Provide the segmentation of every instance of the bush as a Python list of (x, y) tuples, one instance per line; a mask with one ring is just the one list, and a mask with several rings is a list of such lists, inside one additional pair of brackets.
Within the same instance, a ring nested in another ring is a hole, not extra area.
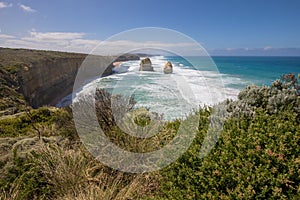
[[(75, 128), (72, 119), (72, 115), (69, 109), (57, 109), (43, 108), (30, 111), (30, 116), (24, 115), (0, 120), (0, 129), (2, 136), (14, 136), (18, 134), (25, 135), (33, 131), (32, 124), (36, 127), (40, 128), (42, 135), (62, 135), (68, 138), (54, 137), (43, 138), (39, 140), (35, 137), (16, 138), (0, 140), (0, 168), (4, 172), (0, 174), (0, 199), (54, 199), (136, 199), (140, 198), (153, 199), (261, 199), (300, 199), (300, 160), (299, 85), (298, 80), (292, 74), (282, 76), (281, 80), (277, 80), (270, 86), (249, 86), (239, 94), (238, 100), (223, 102), (229, 112), (224, 125), (222, 134), (213, 149), (206, 157), (200, 158), (199, 151), (208, 131), (210, 120), (217, 120), (209, 116), (217, 109), (207, 107), (201, 108), (193, 114), (199, 115), (199, 122), (198, 133), (189, 150), (175, 162), (166, 168), (154, 173), (134, 174), (128, 174), (108, 168), (97, 162), (76, 140)], [(134, 152), (146, 152), (156, 150), (167, 144), (176, 134), (183, 120), (177, 120), (170, 122), (163, 121), (159, 134), (147, 139), (134, 137), (125, 133), (124, 130), (130, 130), (133, 123), (140, 125), (141, 129), (147, 128), (152, 120), (162, 120), (162, 117), (150, 112), (145, 108), (134, 109), (134, 99), (120, 96), (112, 96), (104, 90), (96, 90), (96, 110), (98, 119), (101, 126), (110, 140), (123, 149)], [(122, 114), (126, 112), (131, 116), (130, 121), (124, 129), (119, 128), (111, 107), (112, 100), (116, 103), (114, 108)], [(86, 101), (82, 101), (74, 105), (85, 107)], [(15, 149), (12, 154), (11, 149)]]
[(60, 109), (44, 107), (40, 107), (42, 108), (36, 109), (28, 110), (15, 116), (10, 116), (0, 119), (0, 137), (6, 137), (11, 136), (11, 137), (23, 135), (37, 135), (37, 129), (43, 136), (58, 135), (63, 135), (72, 137), (76, 138), (76, 131), (73, 122), (71, 113), (66, 109)]
[[(238, 101), (234, 101), (228, 102), (228, 110), (229, 114), (233, 117), (248, 116), (250, 117), (255, 115), (255, 111), (257, 108), (261, 108), (265, 110), (268, 114), (272, 114), (277, 113), (281, 111), (287, 110), (291, 110), (296, 113), (300, 113), (300, 85), (297, 78), (293, 74), (283, 75), (280, 80), (274, 81), (271, 86), (263, 86), (261, 87), (253, 85), (248, 86), (238, 94)], [(298, 120), (300, 119), (300, 115), (297, 116)]]
[[(171, 199), (252, 199), (256, 198), (265, 199), (281, 198), (288, 199), (299, 199), (300, 183), (299, 173), (300, 165), (299, 159), (300, 151), (299, 147), (300, 141), (300, 133), (299, 114), (298, 110), (299, 104), (299, 96), (296, 81), (292, 81), (292, 85), (281, 82), (280, 86), (274, 84), (270, 87), (265, 87), (250, 86), (240, 93), (238, 100), (229, 102), (229, 116), (224, 126), (222, 135), (214, 148), (207, 157), (199, 158), (199, 147), (202, 142), (207, 130), (208, 115), (202, 115), (206, 112), (201, 111), (199, 133), (194, 143), (186, 153), (177, 161), (162, 171), (163, 181), (161, 182), (160, 197)], [(278, 97), (284, 95), (283, 99)]]

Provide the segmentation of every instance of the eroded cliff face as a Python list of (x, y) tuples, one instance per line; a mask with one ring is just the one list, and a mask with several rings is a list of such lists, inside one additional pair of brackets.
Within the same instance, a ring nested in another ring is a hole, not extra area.
[[(135, 55), (123, 55), (119, 57), (97, 56), (89, 56), (84, 54), (34, 50), (16, 49), (0, 48), (0, 78), (1, 88), (0, 92), (1, 102), (1, 112), (5, 114), (11, 114), (20, 111), (21, 107), (15, 106), (19, 104), (25, 104), (23, 98), (30, 105), (35, 108), (45, 105), (54, 105), (64, 97), (72, 92), (76, 76), (79, 68), (84, 76), (82, 78), (86, 79), (94, 77), (105, 76), (109, 75), (113, 73), (112, 68), (113, 68), (112, 61), (116, 61), (135, 60), (140, 58)], [(78, 79), (76, 87), (80, 87), (84, 80)], [(19, 99), (20, 103), (16, 103)], [(89, 59), (85, 60), (87, 56)]]
[(21, 69), (18, 75), (20, 86), (20, 91), (31, 106), (38, 107), (44, 105), (55, 105), (55, 103), (65, 96), (71, 93), (76, 75), (79, 68), (85, 57), (86, 56), (81, 56), (83, 57), (73, 58), (71, 57), (59, 58), (52, 60), (43, 60), (36, 62), (22, 65)]

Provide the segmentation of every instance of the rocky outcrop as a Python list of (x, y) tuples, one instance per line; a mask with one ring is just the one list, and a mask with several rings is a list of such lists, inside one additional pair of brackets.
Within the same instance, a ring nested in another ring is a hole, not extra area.
[[(139, 60), (139, 57), (135, 55), (127, 54), (118, 57), (100, 56), (89, 56), (88, 61), (84, 59), (88, 56), (85, 54), (71, 53), (48, 51), (17, 49), (0, 48), (0, 64), (1, 68), (0, 73), (0, 78), (1, 88), (6, 88), (10, 89), (8, 94), (5, 89), (0, 91), (0, 96), (4, 97), (1, 102), (1, 111), (12, 109), (9, 107), (15, 107), (17, 106), (12, 104), (6, 107), (6, 102), (15, 102), (18, 98), (22, 104), (26, 104), (21, 99), (25, 99), (28, 104), (35, 108), (45, 105), (54, 105), (64, 97), (72, 92), (75, 79), (79, 68), (84, 61), (85, 65), (80, 70), (85, 73), (85, 78), (90, 78), (102, 75), (103, 76), (111, 75), (113, 72), (113, 68), (112, 61)], [(15, 95), (11, 95), (14, 91)]]
[(122, 61), (135, 60), (139, 60), (140, 58), (138, 55), (134, 54), (125, 54), (118, 56), (119, 57), (115, 60), (118, 61)]
[(152, 62), (151, 62), (150, 58), (146, 57), (148, 58), (146, 58), (142, 60), (141, 59), (139, 71), (154, 71), (152, 66)]
[(36, 108), (43, 105), (55, 105), (60, 99), (69, 94), (72, 93), (72, 89), (76, 76), (78, 69), (85, 58), (84, 56), (75, 58), (73, 57), (67, 57), (59, 58), (52, 60), (42, 60), (28, 64), (24, 64), (22, 68), (19, 73), (20, 91), (24, 94), (25, 98), (31, 106)]
[(169, 74), (173, 72), (173, 67), (171, 62), (169, 61), (165, 63), (163, 70), (165, 74)]

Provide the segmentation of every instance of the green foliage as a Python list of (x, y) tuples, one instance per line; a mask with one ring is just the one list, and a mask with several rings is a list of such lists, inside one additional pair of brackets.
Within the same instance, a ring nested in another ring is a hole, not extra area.
[[(274, 81), (271, 86), (265, 86), (261, 87), (253, 85), (248, 86), (238, 94), (238, 101), (234, 101), (228, 102), (228, 110), (231, 116), (235, 117), (246, 116), (254, 116), (256, 108), (263, 108), (267, 113), (271, 114), (286, 110), (292, 110), (293, 112), (300, 113), (300, 85), (297, 78), (293, 74), (283, 75), (280, 80)], [(297, 117), (300, 118), (300, 115)]]
[(24, 110), (25, 101), (24, 100), (24, 96), (17, 91), (19, 87), (17, 79), (18, 66), (3, 66), (0, 62), (0, 113), (0, 117), (4, 115), (13, 114)]
[[(126, 174), (105, 167), (95, 161), (83, 148), (76, 145), (77, 138), (70, 108), (63, 109), (45, 108), (30, 111), (30, 117), (25, 113), (9, 118), (1, 118), (0, 123), (0, 132), (2, 137), (31, 134), (35, 134), (33, 126), (39, 128), (43, 136), (62, 135), (69, 141), (64, 144), (45, 145), (47, 139), (43, 137), (41, 141), (31, 138), (27, 138), (15, 143), (8, 141), (0, 144), (0, 165), (2, 172), (0, 182), (0, 189), (7, 194), (13, 199), (39, 199), (48, 198), (82, 199), (96, 198), (105, 199), (136, 199), (142, 197), (153, 199), (282, 199), (300, 199), (300, 151), (299, 86), (298, 79), (291, 74), (282, 76), (281, 80), (277, 80), (269, 87), (249, 86), (239, 94), (238, 100), (223, 102), (229, 112), (225, 122), (221, 136), (211, 152), (204, 158), (199, 158), (199, 151), (208, 132), (209, 124), (214, 108), (204, 107), (193, 113), (199, 115), (199, 122), (198, 133), (189, 150), (170, 166), (155, 173), (138, 175)], [(134, 152), (147, 152), (156, 150), (168, 144), (176, 134), (183, 120), (176, 120), (159, 124), (160, 133), (147, 139), (133, 137), (123, 131), (131, 129), (133, 124), (137, 124), (142, 131), (149, 127), (155, 130), (156, 126), (148, 126), (154, 120), (162, 118), (154, 113), (150, 113), (146, 108), (134, 109), (134, 100), (120, 96), (112, 97), (103, 90), (98, 90), (96, 97), (96, 107), (99, 123), (105, 127), (105, 133), (110, 140), (123, 149)], [(112, 98), (121, 114), (125, 111), (130, 115), (128, 123), (122, 129), (118, 127), (111, 108)], [(9, 155), (9, 148), (15, 149), (12, 159)], [(130, 101), (129, 106), (121, 106)], [(15, 193), (16, 198), (11, 197)], [(43, 146), (42, 151), (39, 144)]]
[[(23, 157), (19, 157), (15, 152), (13, 160), (13, 167), (8, 169), (8, 174), (9, 180), (6, 180), (4, 190), (9, 186), (9, 190), (18, 190), (18, 199), (33, 199), (37, 197), (47, 196), (45, 195), (51, 196), (50, 186), (45, 177), (42, 176), (42, 172), (38, 170), (34, 164), (33, 158)], [(1, 183), (0, 186), (1, 188)]]
[(135, 114), (134, 119), (134, 123), (138, 125), (139, 126), (144, 127), (150, 124), (151, 120), (151, 116), (149, 111), (145, 110), (146, 111), (140, 111), (140, 112)]
[(76, 137), (75, 130), (70, 112), (66, 109), (60, 109), (44, 107), (34, 110), (26, 111), (15, 116), (7, 117), (0, 119), (0, 137), (4, 137), (11, 136), (11, 137), (23, 135), (29, 135), (36, 134), (35, 129), (40, 129), (43, 134), (42, 136), (59, 135), (63, 135), (72, 137)]
[(298, 78), (293, 74), (292, 73), (290, 74), (286, 74), (281, 76), (280, 80), (275, 80), (277, 81), (273, 82), (272, 87), (281, 90), (285, 89), (288, 90), (295, 90), (297, 95), (300, 95), (300, 84), (298, 79), (299, 79), (300, 78), (300, 74), (298, 74)]
[(246, 199), (253, 198), (296, 198), (299, 192), (299, 182), (300, 184), (299, 171), (300, 166), (299, 159), (300, 151), (299, 147), (300, 137), (300, 126), (296, 119), (296, 114), (288, 111), (283, 111), (277, 114), (272, 115), (268, 115), (261, 109), (256, 110), (256, 117), (250, 120), (246, 118), (238, 119), (232, 119), (226, 122), (222, 136), (213, 150), (208, 156), (202, 159), (198, 159), (197, 148), (193, 147), (184, 156), (171, 166), (163, 171), (163, 175), (165, 179), (162, 183), (162, 191), (165, 197), (171, 198), (190, 199), (219, 198), (242, 198)]
[[(299, 199), (300, 183), (299, 171), (300, 167), (300, 151), (299, 147), (300, 141), (300, 134), (299, 113), (297, 110), (299, 98), (294, 86), (280, 89), (272, 87), (258, 87), (250, 86), (240, 93), (238, 100), (229, 104), (230, 117), (225, 123), (222, 135), (218, 142), (210, 154), (201, 159), (198, 156), (199, 147), (207, 131), (207, 122), (205, 112), (200, 109), (201, 114), (199, 132), (196, 141), (184, 155), (176, 162), (162, 171), (163, 180), (161, 183), (160, 197), (171, 199), (250, 199), (258, 198), (263, 199), (275, 198), (294, 199)], [(278, 94), (287, 96), (280, 100), (280, 104), (272, 107), (273, 102), (270, 100), (278, 98)]]
[[(77, 111), (77, 116), (83, 116), (80, 118), (90, 118), (89, 113), (84, 113), (86, 112), (86, 108), (89, 108), (95, 106), (96, 112), (96, 116), (97, 114), (99, 124), (103, 130), (107, 131), (111, 129), (113, 127), (117, 125), (115, 115), (120, 114), (118, 115), (123, 115), (127, 112), (132, 110), (135, 104), (136, 103), (132, 97), (127, 97), (119, 95), (113, 95), (104, 89), (97, 89), (95, 93), (95, 96), (87, 96), (81, 97), (82, 99), (73, 103), (72, 108)], [(89, 99), (84, 99), (87, 98), (95, 98), (95, 105), (89, 105), (93, 102)], [(121, 117), (123, 116), (119, 116), (119, 118)]]
[(30, 120), (24, 116), (21, 117), (18, 117), (14, 118), (14, 117), (2, 119), (0, 121), (0, 136), (3, 137), (12, 136), (10, 137), (27, 134), (31, 129)]
[(16, 62), (8, 66), (4, 66), (3, 69), (7, 71), (8, 73), (13, 74), (17, 74), (19, 71), (22, 65), (22, 63), (20, 63)]

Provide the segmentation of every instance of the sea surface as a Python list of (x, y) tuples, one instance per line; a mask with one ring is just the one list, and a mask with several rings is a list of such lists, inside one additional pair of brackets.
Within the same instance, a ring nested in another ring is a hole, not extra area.
[[(154, 68), (154, 72), (139, 72), (139, 61), (129, 61), (121, 63), (115, 70), (115, 74), (107, 77), (96, 79), (82, 89), (81, 93), (87, 88), (95, 87), (104, 88), (114, 94), (120, 94), (128, 96), (133, 96), (137, 102), (136, 107), (145, 107), (152, 111), (163, 115), (166, 119), (170, 120), (184, 117), (194, 109), (200, 106), (216, 104), (228, 98), (232, 99), (236, 99), (239, 92), (248, 85), (252, 84), (257, 85), (271, 85), (271, 83), (282, 75), (288, 73), (293, 73), (297, 75), (300, 73), (300, 57), (213, 57), (208, 59), (200, 57), (159, 56), (154, 56), (150, 58)], [(163, 65), (169, 60), (173, 65), (173, 74), (163, 74)], [(70, 96), (62, 101), (65, 103)]]

